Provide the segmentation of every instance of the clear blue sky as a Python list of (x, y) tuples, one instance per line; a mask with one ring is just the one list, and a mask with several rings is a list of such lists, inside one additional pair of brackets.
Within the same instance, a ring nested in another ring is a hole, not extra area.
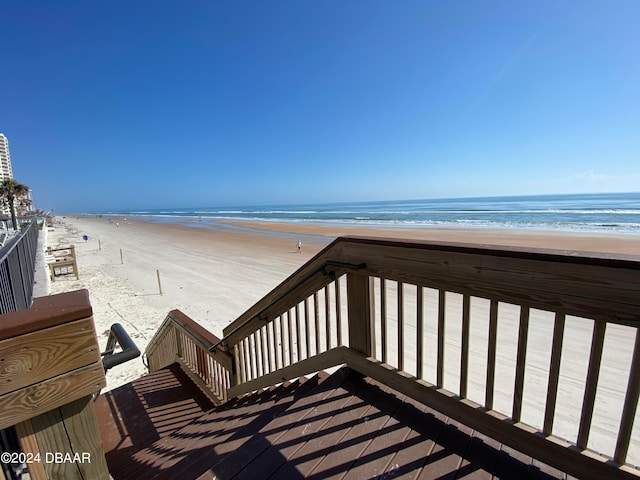
[(0, 11), (1, 74), (0, 129), (9, 139), (15, 179), (32, 187), (36, 207), (62, 212), (97, 211), (116, 209), (302, 203), (521, 194), (640, 191), (640, 4), (639, 0), (423, 1), (213, 1), (47, 1), (1, 0)]

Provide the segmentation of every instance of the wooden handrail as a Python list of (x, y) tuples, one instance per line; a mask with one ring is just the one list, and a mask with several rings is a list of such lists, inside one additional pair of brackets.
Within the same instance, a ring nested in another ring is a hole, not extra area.
[[(225, 330), (225, 337), (214, 344), (209, 348), (212, 350), (228, 341), (252, 320), (268, 321), (268, 316), (264, 314), (274, 305), (283, 300), (291, 297), (293, 292), (300, 287), (306, 286), (312, 277), (320, 273), (324, 276), (328, 276), (334, 281), (338, 272), (346, 270), (358, 270), (366, 268), (366, 263), (352, 264), (330, 260), (326, 260), (312, 271), (307, 273), (293, 284), (289, 286), (283, 291), (278, 293), (276, 297), (272, 299), (270, 303), (254, 314), (253, 317), (248, 318), (245, 316), (241, 317), (231, 326)], [(331, 270), (327, 270), (330, 266)]]
[[(223, 344), (230, 355), (231, 395), (238, 395), (342, 362), (371, 375), (513, 447), (577, 476), (596, 478), (606, 471), (610, 478), (635, 478), (639, 472), (625, 464), (630, 454), (639, 462), (638, 446), (629, 451), (640, 389), (640, 332), (640, 259), (630, 256), (433, 242), (409, 242), (361, 237), (346, 237), (337, 239), (227, 327), (224, 338), (208, 346)], [(614, 390), (621, 419), (610, 443), (592, 443), (591, 435), (600, 395)], [(566, 373), (566, 359), (572, 338), (585, 332), (586, 357), (572, 358), (571, 364), (585, 365), (583, 371)], [(607, 358), (607, 345), (628, 337), (637, 340), (624, 351), (625, 360), (612, 363)], [(568, 383), (583, 385), (569, 406), (578, 413), (571, 424), (566, 418)], [(602, 368), (614, 368), (629, 376), (614, 385), (612, 376), (600, 376)], [(535, 373), (545, 391), (532, 396), (527, 378)], [(326, 264), (336, 265), (331, 275), (318, 275)], [(356, 271), (340, 265), (364, 265)], [(504, 352), (512, 344), (513, 354)]]
[(93, 396), (106, 385), (88, 294), (86, 290), (38, 298), (32, 308), (4, 315), (0, 320), (0, 412), (0, 429), (15, 426), (23, 451), (34, 458), (45, 455), (45, 446), (53, 447), (60, 452), (69, 452), (71, 458), (90, 458), (90, 464), (74, 461), (61, 466), (44, 463), (27, 465), (33, 478), (52, 478), (60, 476), (66, 478), (78, 478), (81, 471), (83, 478), (107, 479), (109, 476), (93, 407)]
[[(327, 282), (325, 276), (316, 274), (321, 273), (323, 264), (328, 261), (340, 261), (340, 239), (336, 239), (274, 289), (227, 326), (224, 330), (223, 340), (225, 345), (229, 346), (236, 343), (236, 339), (243, 338), (249, 333), (256, 331), (254, 327), (256, 322), (260, 323), (260, 315), (277, 306), (277, 302), (283, 298), (283, 294), (287, 294), (286, 299), (290, 304), (296, 298), (304, 298), (317, 289), (316, 285), (323, 285)], [(301, 280), (306, 280), (301, 286)], [(304, 291), (300, 290), (303, 285)]]
[(0, 340), (22, 335), (63, 324), (73, 319), (88, 317), (92, 316), (92, 311), (87, 290), (79, 290), (60, 295), (54, 295), (36, 298), (30, 308), (21, 310), (3, 315), (0, 324)]
[(215, 344), (219, 343), (219, 339), (179, 310), (172, 310), (168, 315), (148, 345), (145, 353), (150, 371), (155, 371), (176, 362), (180, 363), (185, 371), (210, 397), (217, 404), (227, 401), (227, 391), (231, 385), (231, 379), (234, 369), (232, 356), (221, 346), (212, 348)]

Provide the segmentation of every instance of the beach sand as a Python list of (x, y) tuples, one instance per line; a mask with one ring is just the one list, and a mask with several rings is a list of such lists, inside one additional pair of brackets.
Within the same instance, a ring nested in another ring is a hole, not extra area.
[[(142, 352), (170, 310), (179, 309), (221, 338), (223, 328), (248, 309), (338, 236), (355, 235), (539, 248), (553, 248), (572, 252), (581, 251), (640, 257), (640, 242), (635, 236), (531, 231), (413, 228), (369, 228), (340, 226), (259, 222), (212, 222), (203, 220), (197, 224), (153, 223), (137, 217), (57, 217), (53, 228), (48, 234), (48, 246), (75, 244), (80, 277), (59, 277), (51, 286), (52, 294), (84, 288), (89, 290), (100, 345), (105, 346), (110, 324), (121, 322)], [(135, 360), (107, 372), (108, 389), (115, 388), (147, 372), (140, 360)], [(588, 353), (583, 350), (590, 341), (590, 335), (587, 329), (571, 338), (575, 345), (564, 345), (576, 359), (576, 370), (584, 368)], [(621, 399), (614, 399), (614, 407), (606, 399), (597, 412), (601, 418), (602, 430), (612, 430), (621, 407)], [(580, 399), (579, 388), (564, 412), (558, 407), (559, 423), (572, 424)], [(595, 432), (589, 446), (607, 453), (615, 440), (607, 433), (602, 441)], [(523, 419), (537, 426), (540, 421), (538, 410), (542, 405), (531, 405), (531, 416), (523, 412)], [(640, 460), (637, 435), (634, 435), (632, 462)], [(531, 336), (548, 343), (549, 334), (532, 329)], [(504, 356), (513, 362), (516, 340), (515, 336)], [(525, 389), (544, 380), (531, 373)], [(517, 311), (513, 316), (512, 335), (517, 333)], [(296, 243), (302, 239), (302, 253), (296, 253)], [(571, 438), (577, 433), (568, 428), (564, 437)], [(530, 396), (544, 402), (544, 393)], [(162, 296), (159, 291), (158, 272), (161, 280)]]
[[(99, 340), (105, 342), (110, 325), (117, 322), (122, 323), (142, 351), (170, 310), (179, 309), (220, 337), (222, 329), (279, 284), (339, 235), (357, 235), (527, 247), (554, 248), (565, 250), (640, 255), (640, 241), (632, 235), (575, 234), (537, 231), (521, 231), (458, 229), (373, 228), (263, 222), (240, 222), (212, 223), (205, 220), (197, 227), (176, 223), (155, 223), (138, 218), (112, 217), (56, 217), (54, 227), (48, 233), (47, 246), (75, 245), (80, 277), (77, 281), (72, 275), (58, 278), (51, 284), (51, 294), (84, 288), (89, 289)], [(109, 388), (130, 380), (144, 371), (141, 366), (126, 365), (109, 374)], [(296, 242), (302, 238), (302, 252), (296, 253)], [(163, 294), (159, 294), (158, 271)]]

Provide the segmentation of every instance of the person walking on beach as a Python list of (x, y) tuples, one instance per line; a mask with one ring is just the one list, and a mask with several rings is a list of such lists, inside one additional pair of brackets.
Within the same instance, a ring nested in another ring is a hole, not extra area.
[(301, 253), (301, 248), (302, 244), (301, 240), (298, 240), (297, 245), (297, 253)]

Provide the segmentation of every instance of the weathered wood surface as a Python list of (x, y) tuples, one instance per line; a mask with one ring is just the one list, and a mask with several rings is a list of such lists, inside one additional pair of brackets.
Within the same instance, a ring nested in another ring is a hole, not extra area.
[(106, 384), (102, 362), (99, 360), (92, 364), (58, 376), (48, 379), (13, 392), (8, 393), (0, 397), (0, 411), (4, 412), (0, 419), (0, 428), (5, 428), (44, 412), (54, 409), (79, 398), (99, 392)]
[(83, 479), (87, 480), (98, 479), (108, 480), (110, 478), (101, 440), (95, 412), (93, 394), (63, 405), (59, 409), (64, 422), (64, 429), (68, 436), (70, 448), (76, 457), (80, 456), (80, 461), (76, 462)]
[(40, 457), (41, 463), (31, 465), (31, 478), (105, 479), (109, 477), (98, 433), (93, 406), (93, 395), (106, 385), (99, 347), (93, 323), (92, 312), (87, 290), (36, 299), (30, 309), (3, 316), (0, 331), (0, 429), (15, 425), (24, 451)]
[(50, 455), (63, 455), (62, 460), (67, 459), (67, 461), (43, 461), (44, 468), (48, 477), (52, 479), (91, 480), (109, 480), (109, 473), (103, 451), (94, 411), (92, 396), (88, 396), (72, 402), (60, 408), (51, 410), (32, 419), (31, 421), (41, 456)]
[(0, 428), (5, 428), (98, 391), (105, 386), (105, 379), (87, 290), (74, 292), (36, 299), (32, 308), (3, 316), (0, 326), (0, 410), (4, 413), (0, 419)]
[(100, 360), (100, 352), (93, 326), (93, 319), (90, 317), (18, 336), (0, 341), (0, 397), (5, 394), (88, 365)]
[[(34, 430), (30, 420), (26, 420), (15, 425), (16, 433), (19, 439), (22, 452), (34, 454), (40, 451), (38, 445)], [(27, 466), (31, 480), (47, 480), (47, 476), (43, 462), (34, 462)]]
[(66, 323), (72, 321), (92, 317), (92, 311), (87, 290), (79, 290), (74, 292), (35, 298), (31, 308), (4, 314), (0, 323), (0, 341), (10, 338)]

